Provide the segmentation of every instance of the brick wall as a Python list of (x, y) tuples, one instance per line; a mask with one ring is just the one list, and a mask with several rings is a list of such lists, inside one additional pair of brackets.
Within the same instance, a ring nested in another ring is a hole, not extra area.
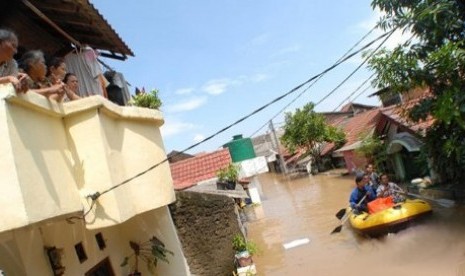
[(214, 275), (232, 275), (234, 268), (234, 252), (232, 248), (232, 239), (235, 234), (241, 232), (237, 210), (233, 199), (222, 195), (215, 195), (184, 191), (176, 192), (176, 202), (170, 205), (170, 209), (173, 220), (178, 232), (179, 238), (192, 275), (203, 275), (207, 276)]

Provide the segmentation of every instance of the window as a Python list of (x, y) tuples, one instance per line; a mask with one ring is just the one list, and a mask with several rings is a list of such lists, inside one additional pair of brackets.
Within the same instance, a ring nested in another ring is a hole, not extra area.
[(89, 270), (89, 271), (85, 273), (85, 276), (114, 276), (115, 274), (112, 268), (109, 258), (107, 257), (94, 267)]
[(78, 258), (80, 262), (81, 263), (82, 263), (87, 260), (87, 256), (86, 254), (83, 246), (82, 243), (79, 243), (75, 245), (75, 250)]
[(102, 234), (101, 232), (100, 232), (95, 235), (95, 236), (97, 244), (100, 250), (104, 250), (106, 248), (106, 244)]

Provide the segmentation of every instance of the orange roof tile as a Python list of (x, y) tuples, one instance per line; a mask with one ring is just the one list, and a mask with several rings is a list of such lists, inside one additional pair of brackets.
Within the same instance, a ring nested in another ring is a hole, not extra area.
[[(379, 118), (380, 112), (380, 108), (377, 108), (361, 113), (356, 114), (355, 116), (348, 119), (343, 126), (343, 130), (346, 135), (346, 143), (342, 146), (348, 146), (353, 144), (360, 140), (361, 136), (363, 134), (373, 130), (376, 126)], [(321, 152), (321, 155), (324, 155), (330, 152), (334, 147), (333, 143), (326, 144)]]
[(382, 109), (381, 111), (383, 115), (396, 122), (408, 128), (414, 132), (422, 135), (426, 134), (423, 132), (430, 127), (435, 121), (430, 115), (425, 120), (421, 120), (418, 122), (413, 122), (407, 117), (406, 112), (409, 108), (413, 107), (413, 103), (410, 103), (405, 106), (390, 106)]
[(228, 165), (232, 160), (228, 149), (226, 148), (211, 153), (207, 153), (174, 163), (170, 165), (171, 172), (175, 190), (182, 190), (193, 186), (201, 181), (208, 180), (216, 177), (216, 172), (220, 169)]

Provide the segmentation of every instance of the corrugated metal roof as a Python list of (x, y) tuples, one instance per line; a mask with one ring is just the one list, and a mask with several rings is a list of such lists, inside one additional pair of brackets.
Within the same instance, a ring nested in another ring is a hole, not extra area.
[[(111, 26), (93, 5), (87, 0), (27, 0), (34, 6), (45, 16), (73, 38), (83, 45), (87, 45), (99, 50), (107, 51), (103, 56), (110, 56), (114, 58), (125, 59), (127, 55), (134, 56), (131, 50)], [(12, 0), (0, 2), (0, 25), (10, 28), (18, 34), (20, 42), (20, 46), (25, 49), (41, 49), (50, 55), (59, 55), (59, 53), (65, 53), (72, 49), (70, 40), (48, 23), (21, 0)]]

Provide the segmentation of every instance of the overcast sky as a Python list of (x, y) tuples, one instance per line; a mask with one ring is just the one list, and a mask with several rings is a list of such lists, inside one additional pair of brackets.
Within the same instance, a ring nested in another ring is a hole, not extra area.
[[(122, 72), (133, 86), (143, 87), (147, 90), (158, 88), (163, 102), (162, 110), (165, 120), (162, 130), (166, 151), (182, 150), (217, 131), (290, 90), (331, 65), (376, 24), (379, 12), (373, 11), (368, 0), (349, 1), (303, 0), (278, 1), (274, 0), (206, 0), (192, 1), (182, 0), (166, 1), (140, 0), (131, 2), (92, 0), (95, 6), (134, 52), (135, 56), (123, 62), (105, 59), (115, 70)], [(215, 150), (230, 140), (234, 134), (242, 134), (247, 137), (253, 134), (299, 94), (300, 90), (220, 135), (190, 151), (192, 153)], [(316, 103), (334, 88), (359, 65), (363, 58), (356, 56), (329, 73), (285, 110), (291, 111), (311, 101)], [(372, 74), (363, 68), (330, 97), (317, 106), (317, 111), (331, 111)], [(378, 99), (366, 97), (376, 89), (370, 88), (358, 98), (356, 102), (373, 105), (379, 105)], [(386, 44), (391, 47), (400, 41), (396, 34)], [(381, 32), (373, 32), (362, 44), (378, 36)], [(284, 117), (280, 115), (273, 121), (279, 126)], [(268, 128), (263, 128), (259, 133), (264, 133)]]

